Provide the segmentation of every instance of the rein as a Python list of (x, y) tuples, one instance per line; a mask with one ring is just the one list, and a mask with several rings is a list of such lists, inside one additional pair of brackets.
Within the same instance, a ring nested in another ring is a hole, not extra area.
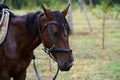
[[(55, 58), (51, 55), (51, 52), (50, 54), (49, 52), (49, 51), (45, 49), (46, 48), (43, 42), (42, 37), (42, 32), (40, 28), (39, 29), (40, 24), (39, 26), (40, 17), (44, 14), (42, 12), (40, 15), (39, 13), (37, 20), (37, 24), (38, 32), (40, 36), (42, 44), (43, 44), (44, 47), (43, 51), (44, 49), (45, 53), (49, 53), (48, 56), (49, 55), (53, 60), (57, 62)], [(33, 57), (33, 64), (36, 75), (38, 80), (42, 80), (41, 79), (39, 75), (38, 71), (36, 67), (35, 58), (34, 54)], [(56, 73), (54, 77), (53, 76), (53, 80), (56, 80), (56, 78), (59, 72), (59, 68), (58, 68)]]
[(41, 79), (36, 66), (35, 59), (36, 59), (34, 55), (33, 56), (33, 64), (36, 76), (38, 80), (42, 80)]
[[(34, 59), (33, 57), (33, 64), (36, 76), (38, 80), (41, 80), (40, 76), (37, 69), (35, 61), (35, 56), (33, 54)], [(57, 76), (59, 72), (59, 68), (58, 68), (56, 73), (54, 77), (53, 76), (53, 80), (56, 80)]]

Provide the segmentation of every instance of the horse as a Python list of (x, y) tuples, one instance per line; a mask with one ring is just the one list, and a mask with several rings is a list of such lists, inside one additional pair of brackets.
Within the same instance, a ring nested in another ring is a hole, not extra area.
[(3, 43), (1, 44), (0, 45), (0, 80), (11, 80), (9, 79), (13, 78), (13, 80), (25, 80), (26, 76), (26, 70), (30, 63), (34, 55), (34, 49), (40, 45), (41, 44), (43, 44), (44, 50), (51, 58), (57, 62), (58, 68), (62, 71), (69, 71), (71, 68), (73, 64), (74, 59), (73, 56), (71, 48), (70, 50), (69, 42), (69, 38), (71, 31), (68, 23), (65, 17), (67, 14), (69, 8), (69, 4), (63, 11), (56, 10), (52, 11), (51, 10), (46, 8), (42, 5), (42, 9), (43, 11), (30, 12), (24, 15), (17, 15), (9, 11), (10, 15), (8, 27), (8, 31), (5, 39)]

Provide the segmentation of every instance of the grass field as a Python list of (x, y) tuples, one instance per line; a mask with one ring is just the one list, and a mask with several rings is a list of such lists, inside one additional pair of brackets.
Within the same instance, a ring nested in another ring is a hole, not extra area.
[[(90, 21), (92, 25), (93, 30), (92, 34), (89, 30), (88, 27), (84, 14), (82, 12), (81, 14), (79, 10), (77, 10), (73, 12), (74, 33), (74, 34), (70, 36), (70, 44), (73, 51), (75, 61), (73, 66), (69, 72), (60, 72), (57, 78), (57, 80), (120, 80), (120, 17), (119, 15), (119, 19), (107, 19), (105, 26), (105, 48), (103, 51), (102, 46), (102, 19), (98, 19), (91, 13), (89, 13)], [(42, 45), (41, 45), (34, 51), (36, 56), (36, 62), (37, 68), (42, 79), (43, 80), (52, 80), (53, 77), (57, 69), (56, 67), (57, 67), (55, 62), (49, 58), (49, 56), (42, 51)], [(27, 70), (27, 79), (25, 80), (37, 80), (34, 71), (32, 63), (32, 61), (28, 69)], [(50, 68), (50, 65), (52, 65), (52, 68)], [(16, 13), (20, 14), (18, 11)]]

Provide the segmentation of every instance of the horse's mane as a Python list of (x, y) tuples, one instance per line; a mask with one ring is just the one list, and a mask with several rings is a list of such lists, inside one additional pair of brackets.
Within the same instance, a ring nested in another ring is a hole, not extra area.
[[(39, 11), (35, 12), (34, 13), (32, 12), (27, 14), (26, 17), (26, 29), (29, 35), (33, 35), (31, 34), (36, 32), (33, 30), (38, 29), (36, 27), (38, 26), (38, 22), (37, 22), (39, 17), (43, 15), (43, 13)], [(70, 27), (68, 27), (67, 21), (64, 15), (59, 11), (54, 11), (51, 13), (55, 14), (56, 19), (58, 23), (58, 27), (59, 29), (57, 30), (62, 31), (64, 29), (63, 26), (64, 25), (60, 23), (63, 23), (67, 25), (66, 27), (68, 31), (70, 31)]]
[[(27, 14), (26, 17), (26, 29), (29, 35), (31, 35), (33, 31), (35, 33), (34, 31), (37, 26), (38, 22), (37, 23), (38, 17), (41, 17), (37, 15), (41, 15), (43, 13), (39, 11), (36, 12), (33, 13), (33, 12)], [(31, 31), (32, 31), (32, 32), (31, 33)]]

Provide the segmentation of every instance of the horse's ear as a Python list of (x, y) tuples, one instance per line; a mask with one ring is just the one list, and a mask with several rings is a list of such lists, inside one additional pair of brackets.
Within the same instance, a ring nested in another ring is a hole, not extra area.
[(42, 8), (45, 14), (48, 18), (48, 19), (52, 20), (50, 19), (53, 19), (53, 16), (50, 10), (45, 8), (42, 4)]
[(67, 8), (61, 12), (64, 14), (65, 17), (67, 15), (70, 4), (68, 4)]

